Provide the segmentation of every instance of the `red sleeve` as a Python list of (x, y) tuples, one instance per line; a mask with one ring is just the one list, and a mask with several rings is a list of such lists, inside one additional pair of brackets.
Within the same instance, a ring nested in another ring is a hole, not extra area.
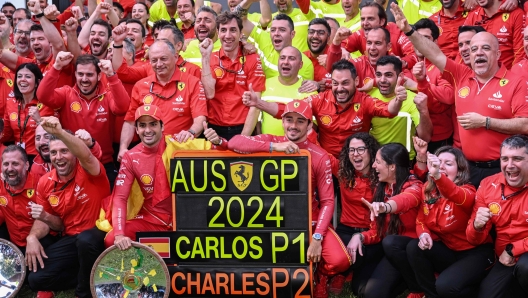
[(492, 226), (491, 220), (489, 220), (481, 231), (477, 231), (474, 227), (474, 222), (477, 210), (481, 207), (487, 207), (485, 200), (485, 191), (483, 187), (480, 187), (477, 191), (476, 196), (476, 200), (473, 209), (472, 215), (470, 219), (466, 230), (466, 234), (468, 242), (473, 245), (479, 245), (485, 242), (487, 239)]
[(462, 186), (458, 186), (445, 175), (441, 173), (441, 178), (435, 181), (435, 185), (436, 184), (441, 195), (448, 200), (452, 201), (459, 206), (465, 211), (469, 214), (470, 213), (475, 202), (476, 191), (474, 186), (467, 184)]
[(528, 252), (528, 237), (525, 238), (512, 243), (514, 247), (513, 246), (512, 252), (515, 258), (516, 257), (521, 257), (519, 256), (527, 252)]
[(67, 88), (71, 88), (67, 86), (59, 88), (56, 88), (58, 80), (60, 75), (60, 71), (56, 69), (52, 65), (40, 83), (36, 94), (39, 101), (50, 108), (55, 110), (61, 108), (65, 104), (68, 91)]
[(427, 175), (428, 171), (427, 167), (423, 170), (418, 167), (418, 162), (416, 162), (413, 167), (412, 172), (413, 174), (417, 176), (419, 180), (423, 182), (424, 181), (427, 179)]
[(100, 145), (99, 142), (96, 141), (95, 144), (91, 150), (90, 148), (90, 152), (100, 161), (100, 160), (102, 156), (102, 150)]
[(521, 9), (517, 9), (513, 11), (519, 11), (515, 14), (515, 18), (516, 19), (512, 20), (513, 24), (513, 32), (516, 34), (513, 34), (513, 47), (514, 57), (512, 65), (506, 65), (507, 68), (510, 68), (517, 63), (526, 58), (526, 55), (524, 49), (524, 34), (523, 34), (525, 26), (525, 15), (523, 14)]
[(135, 84), (133, 88), (129, 107), (124, 119), (126, 121), (134, 121), (135, 119), (135, 113), (137, 109), (140, 105), (139, 98), (139, 88), (140, 88), (138, 84)]
[(129, 67), (124, 60), (121, 66), (117, 71), (120, 80), (124, 83), (130, 84), (134, 84), (138, 81), (148, 76), (148, 68), (152, 68), (150, 64), (145, 64), (138, 66)]
[(327, 155), (323, 155), (316, 166), (316, 171), (311, 175), (316, 175), (317, 187), (317, 191), (319, 198), (319, 215), (315, 231), (315, 233), (320, 233), (324, 237), (327, 231), (334, 212), (334, 190), (332, 178), (330, 161)]
[[(36, 64), (35, 60), (34, 59), (30, 59), (20, 56), (17, 59), (16, 68), (18, 68), (21, 64), (28, 63), (32, 63)], [(15, 71), (15, 69), (12, 69), (10, 70)]]
[(528, 103), (525, 98), (527, 90), (525, 80), (520, 80), (516, 85), (515, 87), (514, 85), (515, 90), (511, 99), (512, 112), (514, 117), (516, 118), (521, 117), (528, 117)]
[(200, 117), (198, 116), (203, 116), (208, 117), (207, 104), (203, 86), (201, 82), (202, 81), (197, 80), (197, 85), (195, 82), (193, 92), (190, 94), (191, 98), (190, 97), (191, 114), (193, 118)]
[(55, 216), (58, 216), (58, 214), (54, 212), (54, 211), (49, 202), (47, 197), (48, 195), (46, 191), (46, 186), (48, 181), (49, 175), (47, 175), (40, 178), (38, 185), (37, 183), (36, 202), (37, 204), (41, 205), (46, 212), (51, 214)]
[[(60, 31), (60, 25), (65, 23), (70, 17), (73, 17), (73, 15), (71, 11), (71, 8), (77, 4), (73, 3), (66, 9), (66, 10), (57, 17), (57, 19), (59, 22), (54, 22), (55, 27), (58, 27), (59, 33)], [(57, 23), (59, 24), (57, 25), (55, 25)]]
[(248, 86), (252, 83), (252, 87), (255, 92), (263, 92), (266, 88), (265, 89), (265, 84), (266, 78), (262, 69), (261, 61), (259, 57), (255, 53), (255, 61), (251, 66), (251, 67), (248, 72), (248, 73), (252, 75), (248, 75), (248, 83), (247, 81)]
[(10, 124), (10, 121), (7, 109), (7, 106), (4, 112), (4, 118), (3, 116), (4, 126), (3, 135), (1, 139), (0, 140), (3, 143), (11, 141), (14, 141), (14, 133), (12, 128)]
[(436, 84), (431, 84), (426, 80), (418, 81), (418, 91), (423, 93), (428, 96), (428, 107), (430, 111), (435, 111), (436, 113), (440, 113), (448, 109), (451, 105), (455, 103), (454, 89), (452, 85), (445, 79), (439, 78)]
[(351, 35), (345, 40), (341, 43), (341, 47), (343, 48), (350, 53), (357, 51), (362, 51), (362, 46), (361, 48), (362, 43), (362, 39), (365, 38), (364, 35), (364, 31), (362, 30), (358, 30)]
[(329, 48), (327, 52), (326, 69), (329, 72), (333, 71), (332, 70), (332, 65), (340, 60), (341, 60), (342, 54), (341, 46), (337, 46), (332, 43), (329, 47)]
[(277, 119), (282, 119), (282, 115), (284, 112), (286, 105), (283, 103), (281, 103), (277, 102), (278, 108), (278, 110), (276, 114), (271, 116)]
[(127, 206), (128, 198), (135, 178), (132, 168), (132, 161), (129, 154), (125, 153), (122, 160), (118, 175), (119, 178), (116, 181), (112, 195), (112, 224), (115, 235), (124, 235), (125, 227), (127, 216)]
[(444, 68), (444, 70), (442, 74), (442, 78), (446, 80), (451, 84), (455, 86), (457, 82), (463, 81), (461, 80), (466, 76), (471, 76), (473, 75), (473, 71), (468, 67), (466, 65), (460, 64), (455, 63), (454, 61), (450, 59), (446, 59), (446, 64)]
[[(389, 199), (397, 203), (397, 213), (403, 213), (409, 210), (418, 206), (423, 201), (422, 192), (421, 182), (416, 179), (409, 183), (412, 183), (404, 189), (397, 195)], [(409, 182), (405, 183), (408, 184)]]
[(422, 207), (418, 212), (416, 220), (416, 233), (419, 237), (422, 233), (427, 233), (433, 237), (425, 222), (426, 218), (424, 211), (424, 208), (427, 208), (427, 205), (425, 203), (421, 203)]
[(275, 141), (275, 136), (267, 134), (262, 134), (254, 137), (241, 135), (237, 135), (230, 139), (228, 143), (228, 148), (233, 151), (240, 153), (245, 153), (245, 154), (261, 152), (270, 152), (270, 147), (271, 147), (270, 143)]
[[(191, 75), (195, 77), (200, 80), (201, 80), (201, 68), (195, 65), (196, 64), (188, 63), (189, 62), (185, 63), (185, 67), (187, 68), (187, 72)], [(150, 67), (151, 67), (150, 64), (146, 64)]]
[(309, 0), (298, 0), (296, 1), (299, 8), (303, 14), (307, 14), (309, 12), (310, 4), (311, 1)]
[(368, 110), (371, 115), (375, 116), (392, 118), (396, 116), (391, 114), (388, 109), (388, 103), (382, 101), (371, 97), (369, 95), (365, 95), (365, 101), (364, 101), (368, 106)]
[(324, 67), (319, 64), (315, 64), (313, 65), (314, 69), (314, 80), (317, 82), (321, 82), (319, 81), (325, 80), (325, 86), (331, 86), (331, 78), (328, 71), (327, 71), (325, 67)]
[[(377, 233), (377, 225), (376, 220), (375, 220), (371, 222), (369, 230), (361, 233), (364, 237), (363, 245), (367, 245), (376, 244), (380, 242), (381, 240), (380, 236)], [(385, 217), (390, 216), (387, 214), (380, 215)]]
[(338, 176), (339, 166), (339, 159), (335, 158), (332, 154), (328, 154), (329, 159), (330, 159), (332, 170), (332, 174), (337, 177)]
[(121, 81), (119, 80), (117, 74), (107, 78), (109, 85), (109, 92), (111, 96), (110, 101), (110, 107), (113, 114), (119, 116), (125, 115), (129, 107), (130, 103), (130, 98), (128, 94)]

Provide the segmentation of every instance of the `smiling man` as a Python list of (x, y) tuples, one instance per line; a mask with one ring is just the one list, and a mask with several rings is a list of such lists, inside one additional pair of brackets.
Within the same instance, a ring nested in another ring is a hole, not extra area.
[(22, 57), (33, 58), (34, 54), (31, 49), (30, 44), (30, 27), (35, 24), (32, 21), (27, 19), (22, 19), (24, 20), (19, 21), (15, 27), (13, 37), (13, 41), (15, 45), (15, 54)]
[(196, 18), (194, 26), (195, 34), (197, 40), (193, 40), (188, 44), (186, 49), (181, 55), (184, 59), (201, 67), (202, 67), (202, 61), (200, 47), (200, 43), (207, 38), (211, 39), (213, 42), (213, 51), (219, 51), (221, 46), (221, 42), (218, 38), (216, 20), (217, 14), (212, 8), (205, 6), (200, 7), (196, 15)]

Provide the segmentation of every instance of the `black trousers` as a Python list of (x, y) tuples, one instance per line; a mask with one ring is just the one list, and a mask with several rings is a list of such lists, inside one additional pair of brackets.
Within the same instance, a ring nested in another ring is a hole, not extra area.
[[(487, 274), (492, 267), (495, 261), (495, 254), (492, 243), (481, 245), (472, 249), (461, 251), (455, 251), (448, 248), (442, 241), (434, 241), (432, 248), (429, 250), (423, 250), (418, 247), (419, 239), (412, 239), (407, 246), (407, 253), (409, 261), (415, 273), (416, 279), (428, 298), (444, 297), (448, 298), (469, 297), (477, 297), (479, 286), (482, 280)], [(439, 277), (435, 279), (435, 273), (440, 273)]]
[(427, 151), (433, 154), (437, 151), (436, 150), (444, 146), (452, 146), (453, 144), (453, 138), (452, 136), (448, 138), (443, 140), (435, 141), (434, 142), (432, 141), (428, 143), (428, 146)]
[(473, 186), (478, 189), (479, 186), (481, 181), (485, 178), (500, 172), (500, 167), (490, 168), (480, 168), (470, 164), (470, 181)]
[(44, 268), (40, 268), (35, 272), (29, 273), (28, 281), (31, 288), (35, 291), (58, 291), (76, 288), (75, 293), (76, 297), (92, 297), (90, 289), (90, 278), (91, 270), (97, 258), (104, 250), (104, 238), (106, 233), (94, 228), (72, 236), (65, 236), (61, 238), (56, 242), (45, 249), (45, 252), (48, 258), (44, 260)]
[(408, 244), (413, 238), (397, 235), (389, 235), (383, 239), (382, 244), (385, 256), (380, 262), (374, 271), (366, 286), (365, 293), (365, 297), (379, 298), (390, 297), (395, 297), (402, 293), (407, 287), (411, 293), (418, 293), (423, 292), (416, 280), (414, 272), (407, 258), (406, 248)]
[(510, 267), (504, 265), (497, 260), (497, 261), (487, 276), (482, 282), (480, 286), (479, 298), (497, 298), (502, 297), (507, 298), (528, 297), (528, 253), (525, 253), (520, 256), (516, 264)]
[(118, 170), (113, 162), (110, 162), (103, 165), (108, 179), (110, 184), (110, 189), (112, 192), (115, 183), (116, 177), (117, 179)]
[(243, 129), (244, 125), (230, 126), (223, 126), (215, 125), (210, 123), (209, 122), (208, 127), (214, 129), (218, 136), (222, 137), (229, 141), (233, 136), (241, 134)]

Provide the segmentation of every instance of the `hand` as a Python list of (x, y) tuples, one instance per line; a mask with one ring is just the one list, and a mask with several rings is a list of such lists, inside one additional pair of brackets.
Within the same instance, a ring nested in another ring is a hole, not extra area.
[(49, 20), (56, 20), (60, 13), (57, 8), (54, 4), (47, 6), (44, 10), (45, 17)]
[(42, 220), (46, 217), (44, 216), (48, 213), (44, 210), (43, 206), (32, 202), (30, 202), (28, 203), (28, 207), (31, 211), (29, 213), (33, 219)]
[(206, 38), (200, 43), (200, 47), (199, 48), (202, 55), (202, 57), (210, 57), (211, 54), (213, 49), (213, 42), (210, 38)]
[(515, 265), (516, 263), (515, 258), (511, 256), (505, 251), (503, 251), (503, 252), (499, 257), (499, 262), (505, 266), (506, 266), (510, 267)]
[(184, 143), (188, 141), (186, 140), (193, 140), (194, 138), (193, 134), (186, 130), (183, 130), (178, 133), (179, 134), (175, 134), (174, 133), (173, 138), (180, 143)]
[(128, 150), (127, 148), (120, 148), (119, 153), (118, 151), (117, 161), (120, 162), (121, 162), (122, 159), (124, 155)]
[(474, 9), (477, 5), (477, 0), (467, 0), (463, 2), (462, 5), (464, 9), (464, 10), (469, 11)]
[(350, 59), (350, 53), (343, 48), (341, 48), (341, 50), (342, 54), (341, 59), (345, 59), (346, 60)]
[(322, 240), (312, 240), (309, 246), (307, 253), (307, 261), (317, 262), (321, 261), (322, 244), (321, 246), (321, 244)]
[[(29, 270), (30, 271), (36, 272), (38, 268), (39, 263), (41, 268), (44, 268), (44, 263), (43, 258), (48, 258), (42, 246), (39, 241), (35, 236), (29, 235), (27, 239), (25, 260)], [(38, 265), (37, 263), (38, 260)]]
[(298, 92), (301, 93), (305, 93), (316, 92), (318, 91), (320, 87), (318, 83), (316, 81), (310, 80), (303, 80), (301, 84), (301, 87), (299, 87)]
[(423, 250), (429, 249), (429, 250), (431, 249), (433, 245), (433, 241), (429, 233), (423, 233), (419, 236), (419, 240), (418, 247)]
[(122, 250), (126, 250), (132, 247), (132, 241), (129, 237), (122, 235), (116, 235), (115, 237), (114, 244), (118, 249)]
[(92, 147), (94, 142), (93, 141), (92, 137), (89, 132), (83, 129), (80, 129), (75, 132), (75, 136), (82, 140), (86, 145), (88, 147)]
[(77, 31), (78, 25), (78, 21), (76, 18), (72, 17), (71, 17), (64, 23), (65, 27), (65, 31), (71, 33), (76, 33)]
[(209, 141), (215, 145), (217, 145), (219, 144), (221, 139), (220, 138), (217, 134), (215, 130), (211, 128), (208, 128), (207, 122), (204, 121), (203, 123), (204, 131), (204, 135), (208, 141)]
[(400, 7), (396, 4), (395, 3), (391, 3), (390, 9), (395, 19), (395, 22), (398, 27), (402, 32), (406, 33), (410, 31), (412, 29), (407, 20), (403, 12)]
[(83, 17), (83, 13), (80, 7), (78, 6), (74, 6), (71, 8), (71, 12), (75, 19), (78, 20)]
[(180, 19), (182, 22), (191, 21), (191, 22), (194, 21), (194, 16), (192, 12), (186, 12), (184, 13), (180, 15), (179, 14), (180, 18)]
[(97, 5), (96, 9), (96, 13), (97, 12), (102, 15), (102, 14), (106, 14), (105, 15), (109, 13), (110, 9), (113, 9), (112, 4), (110, 4), (106, 2), (101, 2)]
[(351, 239), (348, 244), (347, 247), (347, 252), (351, 257), (353, 265), (356, 262), (357, 258), (357, 253), (359, 253), (359, 255), (363, 256), (362, 247), (361, 237), (360, 234), (355, 234)]
[(318, 62), (321, 66), (326, 67), (326, 64), (327, 54), (322, 54), (318, 56), (317, 59)]
[(241, 40), (242, 45), (243, 47), (243, 51), (244, 55), (248, 55), (255, 54), (257, 51), (255, 45), (250, 42), (249, 42), (246, 40)]
[(416, 136), (413, 137), (413, 142), (415, 150), (417, 154), (417, 155), (425, 157), (427, 153), (427, 142)]
[(102, 72), (108, 77), (110, 77), (114, 75), (115, 73), (112, 66), (112, 62), (109, 60), (100, 60), (100, 62), (98, 64)]
[(427, 155), (427, 165), (429, 173), (432, 176), (436, 179), (438, 179), (441, 177), (441, 173), (439, 171), (440, 163), (441, 163), (438, 157), (439, 156), (429, 153)]
[(508, 11), (512, 11), (518, 7), (518, 2), (515, 0), (505, 0), (501, 5), (499, 8), (499, 10)]
[(396, 92), (396, 100), (402, 102), (406, 100), (407, 98), (407, 90), (405, 87), (398, 84), (398, 85), (395, 90)]
[(334, 45), (338, 45), (340, 46), (343, 40), (347, 39), (349, 36), (353, 34), (351, 30), (345, 27), (340, 27), (336, 32), (333, 42)]
[(299, 148), (298, 145), (290, 141), (286, 141), (288, 142), (274, 143), (273, 144), (273, 151), (279, 152), (283, 152), (287, 154), (294, 154), (299, 152)]
[(252, 84), (250, 83), (249, 87), (249, 91), (245, 91), (243, 94), (242, 99), (243, 104), (249, 107), (256, 107), (258, 103), (258, 97), (252, 88)]
[(62, 131), (62, 127), (60, 122), (59, 119), (53, 116), (48, 116), (50, 117), (42, 117), (41, 120), (41, 125), (45, 131), (51, 134), (56, 135), (61, 133)]
[(463, 128), (467, 130), (479, 128), (487, 126), (486, 125), (486, 117), (474, 112), (469, 112), (457, 117), (458, 122), (459, 122), (462, 127)]
[(374, 221), (375, 219), (379, 214), (386, 213), (385, 202), (373, 202), (371, 203), (366, 200), (363, 198), (361, 198), (362, 202), (370, 209), (370, 217), (371, 221)]
[(374, 81), (373, 79), (369, 79), (366, 84), (363, 85), (363, 87), (356, 89), (359, 91), (367, 93), (373, 89), (374, 85)]
[(37, 15), (35, 14), (40, 14), (42, 11), (39, 1), (35, 0), (30, 0), (27, 2), (27, 6), (29, 10), (30, 10), (32, 14)]
[(126, 24), (122, 23), (123, 24), (119, 25), (112, 30), (112, 35), (114, 42), (114, 44), (119, 46), (123, 43), (125, 38), (126, 38), (127, 33), (127, 29)]
[(418, 92), (414, 98), (414, 102), (419, 112), (424, 113), (428, 113), (428, 99), (427, 95), (421, 92)]
[(72, 61), (74, 57), (70, 52), (66, 52), (62, 51), (57, 54), (54, 65), (53, 66), (55, 69), (60, 70), (65, 67), (69, 65)]
[(486, 224), (491, 218), (492, 215), (489, 208), (485, 207), (479, 207), (476, 213), (475, 219), (473, 224), (475, 229), (479, 230), (483, 229)]
[(41, 118), (38, 107), (36, 106), (30, 106), (29, 108), (28, 115), (37, 123), (39, 123), (41, 120)]
[(418, 61), (414, 66), (412, 70), (412, 72), (414, 76), (417, 81), (422, 81), (426, 79), (426, 70), (424, 61)]

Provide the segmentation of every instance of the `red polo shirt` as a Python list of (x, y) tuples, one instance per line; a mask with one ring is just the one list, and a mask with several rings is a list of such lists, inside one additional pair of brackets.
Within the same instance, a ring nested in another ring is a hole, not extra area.
[(183, 24), (182, 23), (181, 30), (184, 35), (184, 38), (185, 40), (190, 39), (194, 39), (196, 38), (195, 31), (195, 24), (193, 23), (189, 28), (185, 28)]
[(239, 50), (236, 60), (232, 61), (224, 52), (222, 47), (218, 52), (213, 52), (211, 56), (210, 66), (213, 77), (216, 81), (214, 98), (208, 100), (208, 108), (209, 122), (215, 125), (224, 126), (244, 125), (249, 109), (249, 108), (242, 103), (241, 99), (244, 92), (249, 90), (250, 84), (255, 92), (261, 92), (265, 90), (265, 82), (266, 78), (263, 72), (259, 54), (244, 55), (240, 46)]
[(6, 98), (6, 106), (3, 118), (4, 122), (4, 135), (0, 141), (4, 142), (13, 141), (16, 143), (24, 143), (27, 154), (32, 155), (37, 155), (38, 153), (35, 147), (35, 131), (37, 124), (31, 116), (30, 118), (28, 114), (30, 106), (35, 106), (39, 107), (39, 112), (41, 117), (54, 115), (54, 111), (40, 103), (37, 99), (34, 99), (22, 109), (21, 105), (12, 97)]
[[(312, 56), (312, 54), (309, 50), (302, 53), (304, 54), (311, 60), (314, 67), (314, 79), (317, 83), (323, 79), (327, 81), (326, 84), (329, 89), (331, 86), (331, 76), (327, 70), (326, 69), (326, 68), (321, 65), (318, 60), (317, 57)], [(321, 54), (322, 55), (326, 55), (328, 51), (329, 47), (327, 46)]]
[(64, 226), (63, 235), (69, 236), (76, 235), (88, 229), (95, 227), (95, 222), (98, 218), (103, 198), (110, 196), (110, 185), (103, 166), (100, 162), (100, 174), (92, 176), (77, 162), (73, 170), (75, 172), (74, 177), (68, 181), (60, 181), (55, 169), (43, 176), (39, 181), (37, 188), (37, 203), (43, 206), (45, 211), (62, 219)]
[(5, 112), (6, 100), (9, 96), (10, 97), (14, 96), (13, 90), (14, 82), (14, 72), (2, 64), (0, 64), (0, 115), (4, 115)]
[[(517, 76), (522, 77), (526, 82), (528, 88), (528, 59), (523, 59), (523, 60), (517, 63), (512, 67), (511, 72), (513, 74)], [(528, 101), (528, 91), (527, 94), (527, 98), (526, 98)]]
[(464, 10), (463, 6), (461, 1), (459, 7), (454, 17), (449, 17), (444, 14), (444, 9), (442, 9), (437, 12), (430, 17), (429, 18), (434, 21), (439, 28), (440, 32), (440, 35), (437, 41), (438, 45), (444, 54), (450, 59), (455, 59), (458, 53), (458, 31), (459, 27), (465, 23), (468, 13), (472, 13)]
[[(473, 70), (464, 65), (456, 64), (453, 60), (447, 59), (445, 68), (443, 74), (443, 78), (450, 82), (454, 86), (455, 98), (455, 106), (457, 115), (460, 116), (469, 112), (475, 112), (481, 115), (493, 118), (504, 119), (509, 119), (519, 117), (528, 117), (528, 104), (525, 99), (526, 93), (526, 84), (521, 77), (515, 76), (502, 65), (493, 77), (485, 84), (481, 84), (477, 82)], [(488, 161), (500, 159), (500, 145), (509, 135), (492, 130), (487, 130), (483, 127), (469, 130), (464, 129), (458, 124), (459, 131), (462, 150), (468, 160), (473, 161)], [(481, 144), (485, 142), (487, 146), (475, 146), (475, 144)], [(482, 90), (478, 91), (482, 85)]]
[(107, 85), (100, 81), (97, 90), (97, 95), (89, 99), (83, 96), (76, 85), (74, 87), (66, 86), (57, 89), (56, 84), (61, 72), (52, 67), (51, 69), (41, 82), (37, 91), (37, 97), (42, 103), (55, 110), (60, 109), (61, 122), (64, 129), (68, 129), (74, 132), (80, 129), (86, 129), (91, 135), (100, 144), (103, 154), (101, 161), (106, 164), (113, 161), (113, 149), (112, 144), (115, 119), (115, 115), (124, 115), (129, 107), (130, 99), (122, 84), (116, 75), (107, 78)]
[(27, 208), (30, 202), (33, 203), (37, 202), (35, 191), (38, 181), (35, 176), (29, 173), (25, 184), (22, 190), (13, 191), (9, 185), (5, 182), (0, 183), (0, 218), (3, 216), (5, 222), (10, 236), (10, 240), (18, 246), (22, 247), (26, 247), (26, 238), (29, 234), (34, 222), (34, 220), (29, 213), (29, 209)]
[[(120, 80), (125, 84), (135, 84), (140, 80), (155, 74), (150, 63), (130, 66), (129, 67), (124, 61), (121, 66), (117, 71)], [(182, 73), (186, 73), (199, 79), (201, 79), (201, 68), (194, 64), (186, 61), (180, 56), (179, 56), (176, 64)]]
[(444, 140), (450, 137), (453, 133), (452, 106), (455, 102), (453, 87), (447, 80), (443, 79), (441, 74), (437, 67), (427, 60), (425, 61), (426, 71), (426, 80), (418, 81), (418, 91), (428, 95), (428, 108), (431, 120), (433, 124), (433, 133), (431, 141), (437, 141)]
[[(512, 251), (513, 255), (517, 258), (522, 254), (528, 252), (528, 212), (528, 190), (523, 192), (506, 200), (502, 200), (501, 192), (501, 188), (504, 187), (504, 195), (507, 196), (521, 189), (510, 187), (505, 180), (502, 172), (483, 179), (481, 183), (476, 195), (476, 201), (473, 207), (472, 216), (468, 223), (466, 231), (467, 238), (470, 243), (474, 245), (478, 245), (490, 241), (489, 232), (494, 225), (496, 230), (495, 251), (498, 257), (502, 254), (507, 244), (512, 243), (514, 247)], [(487, 222), (482, 231), (476, 231), (474, 227), (474, 222), (477, 211), (479, 207), (488, 207), (492, 215), (490, 220)]]
[(513, 65), (526, 57), (523, 47), (523, 31), (525, 26), (524, 13), (519, 7), (510, 12), (499, 11), (489, 18), (482, 7), (480, 7), (468, 14), (467, 18), (464, 25), (479, 25), (483, 27), (490, 33), (497, 37), (499, 42), (499, 48), (501, 52), (499, 61), (503, 63), (507, 69), (510, 69)]
[[(140, 106), (147, 104), (157, 105), (162, 111), (162, 119), (164, 123), (164, 135), (177, 134), (183, 130), (187, 130), (192, 126), (194, 118), (201, 116), (207, 116), (207, 104), (201, 82), (195, 76), (190, 76), (176, 68), (174, 74), (169, 82), (164, 86), (160, 85), (155, 74), (138, 81), (133, 88), (130, 106), (124, 120), (134, 122), (136, 109)], [(167, 98), (165, 99), (160, 98), (157, 94)], [(152, 93), (149, 91), (152, 87)]]

